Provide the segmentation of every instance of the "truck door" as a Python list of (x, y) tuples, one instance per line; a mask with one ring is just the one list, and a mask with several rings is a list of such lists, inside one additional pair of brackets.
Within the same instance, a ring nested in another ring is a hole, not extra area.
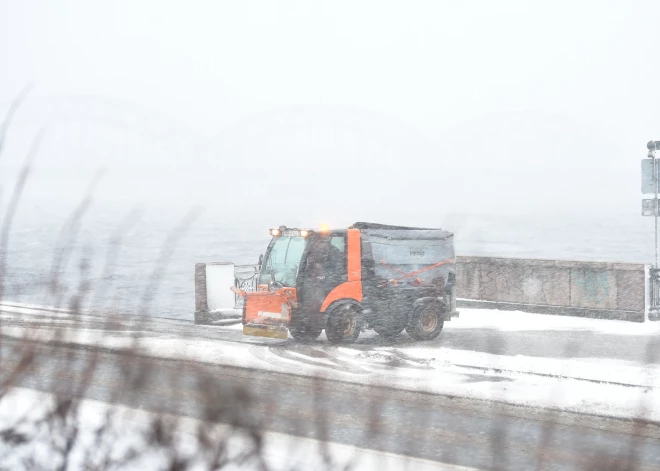
[(301, 308), (311, 318), (318, 317), (323, 302), (329, 293), (338, 285), (347, 281), (347, 269), (346, 238), (344, 234), (332, 234), (327, 236), (315, 237), (310, 243), (304, 270), (300, 293)]

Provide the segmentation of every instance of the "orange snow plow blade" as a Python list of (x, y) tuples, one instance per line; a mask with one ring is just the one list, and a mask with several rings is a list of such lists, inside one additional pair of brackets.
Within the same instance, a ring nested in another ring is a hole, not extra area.
[(288, 338), (288, 327), (291, 316), (291, 309), (296, 306), (296, 290), (292, 288), (282, 288), (277, 291), (268, 291), (246, 292), (233, 289), (237, 294), (245, 298), (245, 304), (243, 318), (243, 334), (248, 335), (284, 339)]
[(271, 338), (284, 339), (288, 339), (288, 330), (286, 327), (278, 326), (272, 326), (260, 324), (247, 324), (243, 326), (243, 335), (266, 337)]

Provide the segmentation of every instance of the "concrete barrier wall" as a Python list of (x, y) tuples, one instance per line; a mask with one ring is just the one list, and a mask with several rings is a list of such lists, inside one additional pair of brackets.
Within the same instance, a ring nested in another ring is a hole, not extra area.
[(643, 264), (523, 259), (467, 256), (458, 256), (457, 261), (457, 297), (463, 299), (462, 306), (468, 306), (497, 307), (507, 309), (523, 309), (541, 312), (643, 321), (645, 309), (645, 269)]

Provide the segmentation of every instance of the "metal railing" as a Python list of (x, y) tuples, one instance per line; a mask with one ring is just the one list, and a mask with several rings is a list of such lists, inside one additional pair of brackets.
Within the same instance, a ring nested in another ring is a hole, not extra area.
[[(259, 269), (259, 265), (235, 265), (234, 269), (235, 287), (240, 290), (249, 292), (256, 291), (258, 279)], [(244, 298), (237, 295), (235, 297), (235, 309), (242, 309), (244, 302)]]

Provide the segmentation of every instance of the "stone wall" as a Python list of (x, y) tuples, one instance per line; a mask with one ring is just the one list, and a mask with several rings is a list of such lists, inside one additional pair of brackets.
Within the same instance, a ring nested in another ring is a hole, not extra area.
[(523, 259), (465, 256), (458, 256), (457, 261), (457, 298), (482, 302), (489, 307), (514, 308), (518, 305), (532, 306), (549, 309), (553, 307), (557, 314), (584, 315), (595, 317), (616, 318), (643, 321), (645, 308), (645, 277), (643, 264)]

